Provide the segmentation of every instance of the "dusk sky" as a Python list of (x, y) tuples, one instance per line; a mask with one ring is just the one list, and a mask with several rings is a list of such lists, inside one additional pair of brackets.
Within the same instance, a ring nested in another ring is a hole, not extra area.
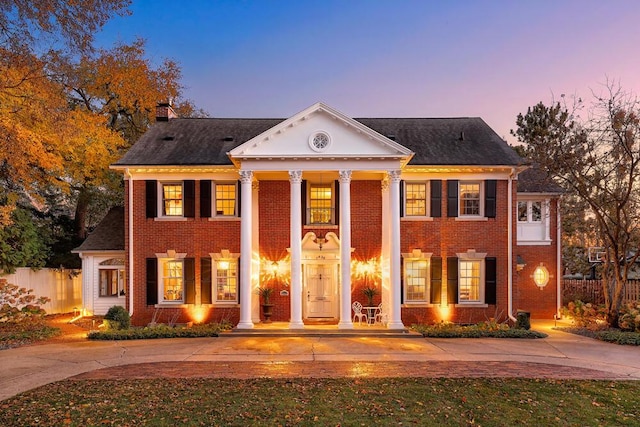
[(480, 116), (503, 138), (515, 142), (509, 135), (518, 113), (541, 100), (547, 104), (565, 94), (591, 100), (591, 92), (601, 93), (607, 79), (617, 81), (625, 89), (640, 95), (640, 0), (441, 1), (365, 0), (279, 1), (133, 0), (131, 16), (112, 20), (98, 36), (99, 45), (110, 48), (117, 41), (129, 43), (137, 36), (147, 40), (147, 54), (156, 62), (169, 57), (181, 64), (186, 97), (215, 117), (288, 117), (320, 100), (351, 117), (441, 117)]

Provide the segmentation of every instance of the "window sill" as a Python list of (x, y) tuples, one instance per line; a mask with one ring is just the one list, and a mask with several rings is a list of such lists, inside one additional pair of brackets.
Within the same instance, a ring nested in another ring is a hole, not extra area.
[(552, 242), (551, 240), (534, 240), (530, 241), (522, 240), (518, 240), (517, 243), (518, 246), (549, 246), (553, 243)]
[(488, 218), (486, 217), (478, 217), (468, 216), (470, 217), (462, 216), (457, 216), (459, 217), (455, 217), (455, 221), (467, 221), (471, 222), (476, 221), (488, 221)]
[(164, 222), (169, 221), (187, 221), (187, 218), (185, 217), (155, 217), (154, 220), (155, 221)]
[(222, 307), (220, 306), (229, 307), (238, 307), (240, 306), (239, 303), (235, 302), (215, 302), (211, 304), (208, 304), (213, 307)]
[(185, 303), (181, 301), (181, 302), (172, 303), (168, 302), (164, 302), (160, 303), (154, 305), (155, 308), (185, 308), (189, 305)]
[(454, 307), (457, 308), (488, 308), (488, 304), (480, 303), (457, 303), (459, 304), (454, 304)]
[(433, 217), (421, 216), (406, 216), (401, 218), (401, 221), (432, 221), (434, 220)]
[(208, 220), (209, 221), (215, 222), (220, 221), (240, 221), (241, 218), (240, 217), (232, 216), (234, 217), (228, 216), (217, 216), (213, 217), (209, 217)]
[(402, 308), (431, 308), (436, 307), (439, 305), (429, 303), (425, 301), (417, 301), (415, 302), (406, 302), (401, 305)]
[(338, 225), (332, 224), (305, 224), (303, 227), (311, 229), (338, 229), (339, 227)]

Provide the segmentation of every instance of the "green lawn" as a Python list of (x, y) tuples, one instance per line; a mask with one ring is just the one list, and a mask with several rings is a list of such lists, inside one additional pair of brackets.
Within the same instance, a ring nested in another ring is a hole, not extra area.
[(178, 425), (201, 426), (287, 426), (292, 425), (338, 426), (405, 425), (438, 426), (511, 426), (520, 425), (543, 426), (640, 426), (640, 382), (530, 380), (524, 379), (364, 379), (263, 379), (243, 380), (221, 379), (77, 380), (68, 380), (48, 385), (0, 402), (0, 415), (3, 426), (85, 426), (100, 425), (135, 426), (139, 425), (170, 426)]

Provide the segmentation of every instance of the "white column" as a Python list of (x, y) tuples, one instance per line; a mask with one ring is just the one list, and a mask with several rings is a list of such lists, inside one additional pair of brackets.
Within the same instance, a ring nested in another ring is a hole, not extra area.
[(341, 281), (340, 304), (340, 320), (338, 326), (339, 329), (353, 329), (353, 324), (351, 314), (351, 243), (350, 192), (351, 170), (341, 170), (339, 173), (340, 197), (340, 242), (341, 246), (340, 251)]
[[(259, 242), (259, 182), (255, 181), (252, 184), (252, 208), (252, 261), (252, 273), (253, 277), (251, 279), (251, 294), (255, 295), (256, 286), (259, 282), (260, 265)], [(251, 310), (252, 314), (252, 321), (256, 323), (260, 322), (260, 303), (259, 298), (252, 298)]]
[(252, 239), (252, 183), (253, 171), (240, 170), (241, 190), (241, 230), (240, 249), (241, 253), (240, 258), (240, 318), (237, 329), (250, 329), (254, 327), (252, 320), (252, 291), (251, 287)]
[(390, 239), (390, 285), (389, 318), (388, 329), (403, 329), (404, 327), (401, 318), (401, 290), (400, 286), (401, 278), (401, 264), (400, 260), (401, 254), (400, 225), (400, 182), (401, 170), (388, 171), (390, 182), (390, 227), (391, 232)]
[(291, 275), (291, 288), (290, 303), (291, 317), (289, 325), (289, 329), (300, 329), (304, 327), (302, 319), (302, 278), (301, 263), (302, 249), (301, 244), (302, 236), (301, 193), (302, 171), (299, 170), (295, 171), (289, 171), (290, 185), (290, 231), (291, 263), (290, 267)]
[(386, 177), (381, 181), (382, 203), (382, 226), (380, 267), (381, 277), (381, 288), (382, 286), (381, 297), (382, 301), (388, 308), (389, 304), (391, 288), (390, 283), (390, 239), (391, 235), (390, 220), (390, 213), (389, 208), (390, 204), (389, 189), (389, 181)]

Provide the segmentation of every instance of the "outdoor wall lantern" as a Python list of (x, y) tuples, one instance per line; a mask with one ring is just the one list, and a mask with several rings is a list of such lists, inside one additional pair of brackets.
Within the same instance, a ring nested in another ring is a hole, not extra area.
[(541, 289), (542, 289), (548, 284), (550, 276), (547, 268), (541, 262), (535, 269), (532, 276), (535, 284)]
[(517, 271), (519, 272), (523, 270), (525, 268), (526, 264), (525, 260), (519, 255), (517, 255), (516, 268)]

